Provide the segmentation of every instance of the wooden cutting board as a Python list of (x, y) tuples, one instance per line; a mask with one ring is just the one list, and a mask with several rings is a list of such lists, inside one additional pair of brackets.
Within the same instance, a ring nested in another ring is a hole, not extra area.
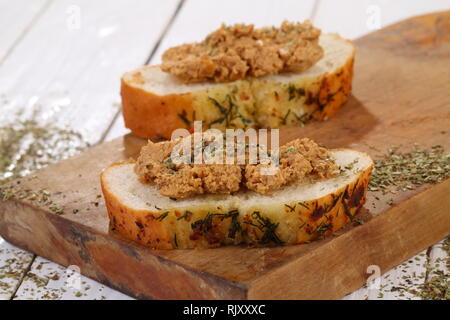
[[(339, 298), (362, 286), (368, 277), (367, 268), (377, 264), (383, 273), (450, 234), (450, 178), (438, 184), (424, 186), (416, 190), (383, 196), (379, 193), (369, 192), (367, 202), (359, 215), (367, 222), (358, 226), (350, 226), (334, 236), (308, 244), (271, 248), (226, 247), (202, 250), (152, 250), (123, 239), (110, 230), (99, 184), (99, 172), (109, 164), (135, 155), (144, 141), (130, 135), (98, 146), (78, 156), (51, 166), (21, 180), (19, 186), (33, 190), (47, 189), (56, 206), (65, 208), (63, 215), (56, 214), (46, 206), (39, 206), (36, 202), (14, 199), (0, 202), (0, 233), (7, 241), (65, 266), (77, 265), (83, 274), (130, 295), (140, 298), (175, 299), (322, 299)], [(337, 115), (328, 121), (282, 131), (283, 142), (299, 137), (308, 136), (330, 147), (348, 147), (367, 152), (376, 158), (375, 148), (382, 151), (398, 145), (410, 147), (415, 143), (426, 148), (439, 144), (450, 152), (450, 10), (406, 20), (356, 40), (357, 52), (353, 96)], [(386, 203), (393, 198), (393, 205)]]

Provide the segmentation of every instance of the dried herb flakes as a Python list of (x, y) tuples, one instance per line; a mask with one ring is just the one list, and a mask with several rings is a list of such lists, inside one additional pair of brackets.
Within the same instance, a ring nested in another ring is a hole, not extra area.
[(449, 176), (450, 172), (450, 154), (444, 153), (444, 149), (441, 145), (436, 145), (429, 150), (423, 149), (416, 146), (411, 152), (400, 152), (396, 149), (390, 149), (387, 154), (380, 159), (375, 161), (374, 169), (369, 184), (369, 191), (382, 191), (383, 193), (401, 191), (412, 190), (424, 184), (440, 182)]
[(89, 143), (85, 141), (81, 134), (73, 130), (57, 127), (49, 121), (45, 123), (37, 118), (41, 110), (38, 108), (33, 111), (30, 118), (24, 120), (19, 117), (23, 110), (18, 112), (15, 119), (8, 123), (0, 125), (0, 200), (9, 200), (13, 198), (29, 200), (39, 204), (47, 206), (50, 210), (56, 214), (63, 214), (63, 209), (53, 203), (50, 197), (50, 192), (46, 190), (33, 191), (28, 189), (24, 189), (19, 185), (5, 185), (12, 180), (19, 178), (43, 167), (69, 157), (89, 147)]
[(72, 130), (63, 129), (50, 124), (40, 125), (36, 119), (31, 119), (27, 120), (19, 120), (15, 122), (4, 125), (0, 127), (0, 184), (27, 174), (35, 170), (46, 166), (51, 163), (54, 163), (71, 156), (81, 151), (89, 146), (80, 134)]

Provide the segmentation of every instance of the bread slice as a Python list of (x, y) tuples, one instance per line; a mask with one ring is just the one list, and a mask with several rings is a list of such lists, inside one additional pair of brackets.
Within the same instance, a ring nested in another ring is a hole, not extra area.
[(302, 125), (312, 118), (324, 120), (334, 115), (347, 100), (351, 92), (351, 87), (355, 50), (352, 43), (334, 34), (323, 34), (318, 41), (324, 50), (324, 57), (304, 73), (286, 73), (223, 83), (203, 83), (185, 84), (170, 74), (162, 71), (159, 66), (145, 66), (123, 75), (121, 82), (121, 93), (125, 126), (138, 136), (145, 138), (165, 137), (170, 140), (172, 131), (179, 128), (193, 129), (193, 120), (202, 120), (205, 128), (217, 128), (222, 130), (226, 128), (276, 128)]
[(128, 238), (150, 247), (161, 249), (186, 248), (209, 248), (224, 245), (244, 243), (259, 245), (276, 245), (301, 243), (334, 233), (352, 220), (357, 211), (365, 203), (365, 196), (373, 162), (367, 154), (347, 149), (339, 149), (332, 152), (337, 164), (344, 170), (341, 174), (333, 178), (306, 184), (289, 185), (269, 195), (264, 195), (249, 191), (241, 191), (233, 195), (202, 195), (183, 200), (174, 200), (160, 195), (156, 187), (139, 182), (133, 168), (135, 163), (129, 162), (115, 164), (105, 169), (101, 174), (101, 184), (112, 229)]

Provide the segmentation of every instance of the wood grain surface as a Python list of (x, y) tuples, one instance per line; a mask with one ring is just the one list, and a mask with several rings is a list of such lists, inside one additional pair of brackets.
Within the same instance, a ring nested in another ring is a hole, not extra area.
[[(388, 196), (395, 202), (392, 206), (386, 203), (388, 199), (376, 193), (369, 193), (367, 203), (362, 213), (369, 220), (361, 226), (347, 228), (334, 237), (304, 245), (270, 248), (227, 247), (218, 249), (157, 251), (142, 247), (120, 238), (108, 230), (108, 222), (104, 205), (97, 197), (100, 193), (98, 174), (107, 164), (132, 156), (141, 142), (132, 136), (95, 147), (81, 155), (39, 171), (34, 175), (23, 179), (21, 185), (33, 189), (48, 189), (54, 202), (66, 208), (64, 215), (56, 215), (27, 201), (12, 200), (1, 203), (0, 218), (0, 234), (10, 242), (63, 265), (78, 265), (84, 274), (135, 297), (170, 298), (240, 299), (295, 298), (339, 298), (365, 284), (368, 265), (378, 265), (384, 272), (448, 235), (450, 230), (450, 179), (411, 191)], [(450, 12), (441, 12), (404, 21), (358, 39), (353, 96), (336, 117), (326, 122), (283, 131), (282, 136), (284, 141), (303, 136), (308, 136), (330, 147), (350, 147), (376, 155), (375, 149), (384, 151), (393, 146), (411, 147), (414, 142), (426, 147), (441, 143), (448, 151), (450, 147), (450, 73)]]

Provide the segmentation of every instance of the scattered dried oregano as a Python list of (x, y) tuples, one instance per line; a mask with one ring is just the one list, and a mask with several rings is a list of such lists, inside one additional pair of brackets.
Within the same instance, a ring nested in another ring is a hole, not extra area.
[(393, 192), (400, 191), (411, 190), (421, 185), (428, 183), (436, 183), (443, 180), (449, 176), (450, 172), (450, 154), (445, 154), (442, 146), (437, 145), (428, 150), (423, 149), (416, 146), (411, 152), (399, 152), (398, 149), (390, 149), (387, 154), (376, 160), (369, 185), (369, 191), (382, 191), (385, 193), (389, 191)]

